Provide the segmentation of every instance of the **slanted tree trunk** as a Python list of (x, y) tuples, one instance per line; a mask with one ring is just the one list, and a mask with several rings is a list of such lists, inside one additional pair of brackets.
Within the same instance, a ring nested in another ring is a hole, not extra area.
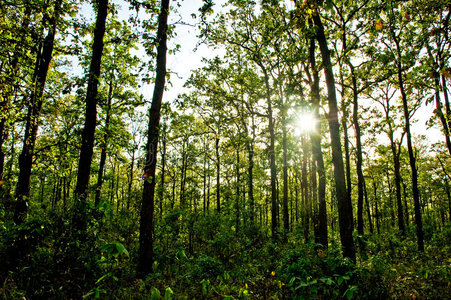
[(36, 60), (36, 64), (31, 93), (28, 107), (22, 151), (19, 157), (19, 175), (15, 193), (16, 203), (14, 218), (15, 224), (20, 224), (24, 222), (26, 218), (28, 210), (28, 199), (30, 192), (30, 183), (33, 160), (34, 151), (43, 100), (43, 95), (48, 71), (52, 56), (57, 25), (61, 12), (62, 0), (57, 0), (55, 3), (53, 16), (49, 18), (49, 31), (42, 44)]
[(85, 119), (81, 139), (80, 155), (78, 165), (77, 181), (74, 193), (76, 204), (76, 210), (74, 216), (74, 224), (75, 228), (84, 231), (86, 224), (86, 218), (85, 209), (87, 198), (94, 144), (94, 137), (96, 124), (97, 110), (97, 102), (98, 88), (101, 66), (101, 61), (104, 45), (103, 39), (105, 34), (105, 27), (108, 10), (108, 0), (97, 0), (97, 15), (92, 48), (92, 53), (88, 79), (88, 83), (86, 101)]
[(346, 187), (340, 135), (339, 128), (337, 101), (336, 96), (335, 81), (330, 56), (330, 52), (324, 32), (324, 27), (317, 10), (313, 17), (313, 21), (317, 27), (316, 38), (319, 44), (321, 53), (328, 92), (329, 115), (328, 118), (330, 131), (332, 151), (332, 161), (334, 165), (334, 172), (336, 195), (338, 203), (339, 222), (341, 242), (343, 249), (343, 255), (355, 262), (356, 258), (354, 244), (352, 235), (353, 227), (352, 209), (351, 200), (346, 190)]
[(154, 217), (154, 204), (156, 160), (158, 143), (159, 131), (160, 114), (166, 76), (167, 31), (168, 27), (169, 0), (162, 0), (158, 22), (157, 39), (156, 38), (157, 48), (156, 77), (152, 102), (149, 115), (148, 140), (146, 150), (146, 163), (144, 168), (144, 172), (147, 176), (144, 181), (143, 197), (140, 215), (140, 228), (139, 247), (137, 271), (140, 277), (144, 278), (152, 270), (153, 256), (153, 239)]

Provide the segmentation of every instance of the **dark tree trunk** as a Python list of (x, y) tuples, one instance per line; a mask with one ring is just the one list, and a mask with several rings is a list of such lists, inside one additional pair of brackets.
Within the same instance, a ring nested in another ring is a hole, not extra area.
[(37, 55), (35, 73), (33, 77), (34, 80), (30, 97), (26, 121), (22, 152), (19, 157), (19, 175), (15, 193), (16, 205), (14, 216), (14, 220), (16, 224), (20, 224), (24, 222), (26, 218), (28, 210), (28, 199), (30, 192), (30, 183), (33, 159), (36, 138), (40, 120), (41, 109), (43, 102), (43, 95), (48, 71), (52, 56), (57, 25), (61, 9), (62, 0), (56, 0), (54, 8), (54, 15), (49, 18), (49, 31), (43, 42), (42, 47)]
[(128, 192), (127, 207), (126, 207), (128, 212), (129, 211), (131, 202), (131, 192), (133, 183), (134, 175), (134, 169), (135, 153), (135, 149), (133, 149), (132, 155), (132, 159), (130, 165), (130, 170), (129, 175), (130, 179), (128, 185)]
[(309, 242), (310, 234), (310, 220), (311, 216), (310, 209), (310, 202), (308, 190), (307, 159), (308, 155), (307, 146), (307, 140), (305, 136), (302, 136), (301, 141), (302, 153), (303, 151), (302, 160), (302, 164), (301, 171), (302, 169), (301, 182), (302, 199), (303, 205), (303, 219), (304, 237), (305, 243)]
[(363, 211), (364, 189), (364, 178), (362, 168), (363, 161), (362, 152), (361, 135), (361, 131), (359, 122), (358, 107), (358, 101), (357, 80), (354, 67), (349, 61), (348, 66), (350, 67), (352, 79), (353, 101), (353, 120), (356, 136), (356, 164), (358, 183), (358, 190), (357, 213), (357, 231), (359, 235), (364, 235)]
[(236, 221), (236, 230), (237, 234), (239, 232), (240, 222), (240, 166), (239, 147), (239, 143), (236, 147), (236, 201), (235, 205)]
[(364, 194), (366, 206), (367, 215), (369, 227), (370, 233), (373, 234), (373, 225), (371, 216), (370, 207), (368, 196), (368, 193), (366, 185), (366, 181), (364, 181)]
[(405, 236), (405, 226), (404, 221), (402, 201), (401, 192), (401, 186), (400, 163), (401, 145), (400, 143), (397, 151), (396, 146), (393, 140), (393, 136), (392, 134), (391, 143), (392, 154), (394, 158), (395, 185), (397, 204), (398, 226), (399, 229), (403, 236), (404, 234)]
[(392, 35), (396, 45), (397, 51), (397, 71), (399, 87), (401, 95), (402, 102), (404, 114), (405, 124), (405, 130), (407, 139), (407, 143), (409, 156), (409, 160), (411, 169), (412, 183), (412, 188), (414, 203), (415, 218), (417, 239), (418, 249), (420, 252), (424, 252), (423, 228), (418, 187), (418, 176), (416, 166), (416, 160), (412, 143), (412, 138), (410, 128), (410, 111), (408, 107), (408, 102), (407, 97), (404, 86), (404, 79), (402, 74), (401, 51), (398, 39), (392, 31)]
[(159, 192), (159, 206), (160, 219), (164, 218), (163, 217), (163, 204), (164, 198), (165, 182), (165, 178), (166, 174), (165, 174), (166, 154), (167, 149), (166, 144), (166, 130), (163, 130), (162, 144), (163, 148), (162, 153), (162, 168), (160, 185)]
[(160, 113), (165, 83), (166, 75), (167, 32), (168, 26), (169, 0), (161, 0), (161, 10), (159, 16), (157, 35), (157, 50), (156, 77), (152, 102), (149, 115), (148, 137), (148, 141), (146, 149), (146, 164), (144, 168), (144, 174), (148, 175), (144, 182), (142, 205), (140, 215), (140, 228), (139, 249), (137, 270), (140, 277), (144, 277), (152, 271), (153, 257), (154, 201), (155, 185), (155, 177), (157, 152), (159, 132)]
[(318, 175), (318, 238), (319, 242), (324, 248), (328, 248), (327, 210), (326, 206), (325, 193), (326, 184), (325, 171), (321, 145), (321, 119), (319, 113), (320, 102), (319, 83), (319, 76), (315, 60), (315, 40), (311, 38), (310, 45), (309, 58), (313, 76), (313, 81), (311, 89), (312, 97), (312, 102), (314, 109), (314, 117), (316, 121), (316, 126), (314, 131), (311, 136), (312, 146), (312, 150)]
[(103, 141), (101, 145), (101, 155), (99, 165), (97, 185), (96, 183), (95, 201), (94, 203), (96, 207), (99, 204), (100, 200), (101, 189), (103, 182), (103, 177), (104, 169), (106, 161), (106, 157), (108, 144), (109, 130), (110, 121), (111, 109), (113, 90), (113, 82), (109, 82), (109, 90), (108, 95), (106, 112), (105, 127), (105, 132), (103, 137)]
[(377, 233), (380, 234), (380, 226), (378, 205), (377, 189), (377, 185), (375, 180), (373, 177), (373, 192), (375, 208), (375, 213), (376, 223)]
[(289, 223), (288, 200), (288, 175), (287, 152), (287, 139), (286, 116), (286, 109), (284, 106), (282, 109), (282, 139), (283, 161), (283, 201), (282, 199), (283, 205), (283, 211), (284, 233), (284, 237), (289, 231)]
[(92, 54), (89, 72), (87, 89), (85, 119), (81, 139), (80, 155), (78, 165), (77, 181), (74, 193), (76, 204), (76, 211), (74, 217), (74, 224), (75, 228), (84, 231), (86, 224), (86, 214), (85, 214), (91, 168), (94, 144), (94, 136), (96, 124), (97, 111), (96, 107), (97, 103), (98, 86), (101, 67), (101, 61), (104, 44), (103, 40), (105, 33), (105, 27), (108, 10), (108, 0), (98, 0), (97, 5), (97, 15), (92, 48)]
[(207, 214), (206, 213), (207, 194), (207, 172), (208, 174), (207, 165), (207, 159), (208, 161), (207, 152), (207, 144), (205, 140), (204, 141), (204, 150), (203, 169), (203, 215)]
[(219, 142), (220, 140), (218, 135), (215, 140), (216, 161), (216, 200), (217, 206), (216, 204), (217, 210), (217, 212), (219, 213), (221, 212), (220, 197), (220, 161), (219, 146)]
[(352, 209), (351, 200), (346, 190), (345, 178), (342, 152), (339, 129), (338, 114), (334, 75), (330, 58), (330, 52), (327, 43), (322, 22), (317, 12), (313, 17), (314, 22), (317, 27), (316, 38), (319, 44), (321, 53), (328, 92), (329, 114), (328, 118), (330, 131), (332, 151), (332, 161), (334, 165), (334, 174), (337, 200), (338, 204), (339, 219), (341, 243), (343, 248), (343, 255), (355, 262), (356, 258), (354, 244), (352, 235), (353, 227)]

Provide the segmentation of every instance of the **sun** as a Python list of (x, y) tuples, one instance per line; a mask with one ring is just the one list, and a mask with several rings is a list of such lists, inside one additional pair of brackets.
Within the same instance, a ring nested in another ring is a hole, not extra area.
[(309, 111), (302, 111), (297, 114), (295, 125), (295, 132), (297, 135), (301, 135), (307, 133), (309, 133), (315, 131), (317, 121), (313, 114)]

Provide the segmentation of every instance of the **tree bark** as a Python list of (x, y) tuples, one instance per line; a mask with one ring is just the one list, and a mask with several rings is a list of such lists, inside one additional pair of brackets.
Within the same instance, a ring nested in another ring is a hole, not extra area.
[(86, 100), (85, 120), (81, 138), (82, 143), (81, 145), (78, 166), (77, 181), (74, 193), (76, 204), (76, 210), (74, 216), (74, 224), (75, 228), (84, 231), (86, 224), (86, 217), (85, 210), (88, 194), (88, 190), (91, 168), (94, 144), (94, 136), (96, 124), (97, 112), (97, 102), (98, 88), (101, 66), (101, 61), (104, 45), (103, 39), (105, 34), (105, 28), (108, 9), (108, 0), (98, 0), (97, 4), (97, 15), (92, 48), (92, 54), (89, 72)]
[(351, 200), (347, 194), (346, 187), (343, 160), (339, 129), (337, 101), (336, 96), (335, 81), (330, 56), (330, 52), (324, 32), (324, 27), (317, 11), (313, 18), (314, 23), (317, 27), (316, 38), (319, 44), (322, 57), (324, 70), (328, 92), (329, 114), (328, 118), (330, 131), (332, 151), (332, 161), (334, 165), (334, 174), (336, 189), (336, 195), (338, 204), (340, 235), (344, 256), (349, 258), (353, 261), (356, 261), (355, 249), (352, 235), (353, 227), (352, 209)]
[(16, 224), (20, 224), (24, 222), (26, 218), (28, 210), (28, 203), (30, 191), (30, 183), (34, 151), (43, 100), (43, 95), (48, 71), (52, 56), (57, 25), (61, 12), (62, 0), (56, 0), (54, 8), (54, 14), (49, 20), (49, 31), (42, 44), (41, 52), (37, 54), (35, 73), (33, 77), (34, 80), (30, 97), (30, 101), (28, 107), (22, 151), (19, 157), (19, 175), (15, 193), (16, 205), (14, 216), (14, 220)]
[(142, 205), (140, 215), (140, 232), (138, 262), (137, 271), (140, 277), (144, 278), (152, 269), (153, 255), (154, 204), (156, 160), (158, 143), (159, 131), (160, 114), (166, 76), (167, 33), (168, 25), (169, 0), (161, 0), (161, 8), (158, 21), (157, 40), (157, 50), (156, 77), (152, 102), (149, 115), (148, 140), (146, 150), (146, 163), (144, 169), (144, 174), (148, 175), (144, 182)]

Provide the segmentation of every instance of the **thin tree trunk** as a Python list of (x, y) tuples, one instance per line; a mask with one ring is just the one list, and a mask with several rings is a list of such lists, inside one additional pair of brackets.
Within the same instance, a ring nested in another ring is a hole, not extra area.
[(237, 234), (239, 232), (240, 222), (240, 169), (239, 144), (238, 144), (236, 148), (236, 201), (235, 205), (236, 221), (236, 230)]
[(288, 174), (287, 151), (287, 139), (286, 116), (286, 109), (283, 103), (282, 114), (282, 139), (283, 161), (283, 200), (282, 198), (283, 206), (283, 211), (284, 233), (284, 237), (289, 231), (289, 223), (288, 200)]
[(222, 212), (221, 211), (220, 194), (220, 163), (219, 144), (219, 140), (220, 142), (219, 135), (218, 135), (215, 140), (216, 161), (216, 207), (218, 213)]
[(146, 149), (146, 164), (144, 168), (144, 173), (149, 175), (144, 181), (143, 197), (140, 218), (140, 232), (139, 245), (138, 264), (137, 269), (139, 276), (144, 278), (152, 270), (153, 258), (153, 235), (154, 221), (153, 223), (154, 211), (155, 175), (159, 130), (160, 114), (166, 76), (166, 64), (168, 17), (169, 9), (169, 0), (162, 0), (158, 23), (157, 38), (157, 50), (156, 77), (152, 102), (149, 115), (148, 137), (148, 141)]
[(364, 194), (366, 206), (367, 215), (369, 227), (370, 233), (373, 234), (373, 225), (371, 215), (370, 206), (368, 197), (368, 193), (366, 185), (366, 179), (364, 182)]
[(274, 125), (272, 105), (271, 96), (271, 91), (269, 81), (269, 76), (266, 68), (261, 62), (257, 62), (262, 71), (264, 75), (265, 89), (265, 95), (267, 103), (268, 115), (268, 127), (270, 138), (270, 144), (268, 150), (270, 164), (271, 190), (271, 231), (273, 239), (277, 239), (278, 235), (277, 228), (278, 224), (277, 220), (278, 214), (277, 191), (277, 182), (276, 184), (277, 176), (277, 171), (275, 157), (275, 140)]
[(101, 189), (103, 182), (103, 177), (104, 169), (106, 161), (106, 156), (108, 144), (109, 130), (111, 110), (112, 99), (113, 93), (113, 83), (114, 82), (110, 81), (107, 102), (106, 114), (105, 125), (105, 132), (103, 138), (103, 142), (101, 148), (101, 154), (98, 173), (98, 178), (96, 186), (95, 199), (94, 205), (96, 206), (99, 204), (100, 200)]
[(324, 70), (328, 92), (329, 114), (328, 118), (330, 131), (332, 151), (332, 161), (334, 165), (334, 174), (337, 200), (338, 204), (339, 219), (341, 243), (343, 248), (343, 255), (355, 262), (356, 258), (354, 244), (352, 235), (353, 227), (352, 209), (351, 200), (347, 194), (346, 187), (342, 152), (339, 129), (337, 102), (336, 96), (335, 83), (332, 66), (330, 58), (330, 53), (324, 31), (324, 27), (317, 11), (313, 18), (315, 24), (318, 28), (316, 38), (319, 44), (322, 57)]
[(166, 174), (165, 174), (166, 154), (167, 149), (166, 142), (166, 130), (163, 130), (162, 144), (163, 148), (162, 159), (162, 168), (160, 185), (159, 194), (159, 206), (160, 219), (164, 218), (163, 217), (163, 202), (164, 198), (165, 182), (165, 178)]
[(304, 239), (305, 243), (309, 242), (310, 225), (310, 219), (311, 215), (309, 209), (310, 206), (309, 201), (310, 201), (308, 193), (307, 164), (307, 158), (308, 154), (307, 149), (307, 140), (304, 134), (301, 139), (301, 145), (303, 154), (302, 157), (302, 168), (301, 166), (302, 174), (301, 185), (303, 208), (303, 217)]
[(132, 156), (132, 158), (130, 166), (130, 170), (129, 174), (130, 180), (128, 184), (128, 194), (127, 207), (127, 211), (129, 211), (131, 202), (131, 192), (133, 183), (134, 175), (134, 169), (135, 153), (135, 149), (133, 149)]
[(407, 143), (409, 156), (409, 160), (411, 169), (412, 183), (412, 188), (414, 203), (415, 218), (417, 239), (418, 249), (420, 252), (424, 252), (423, 228), (418, 187), (418, 176), (416, 166), (416, 160), (412, 143), (412, 138), (410, 128), (410, 112), (408, 107), (407, 96), (404, 86), (404, 79), (402, 74), (401, 51), (398, 39), (392, 31), (392, 35), (397, 49), (397, 71), (399, 87), (400, 90), (403, 107), (405, 123), (405, 130), (407, 138)]
[(43, 42), (41, 51), (37, 56), (35, 73), (33, 77), (34, 80), (28, 108), (22, 152), (19, 157), (19, 175), (15, 193), (16, 205), (14, 216), (14, 220), (16, 224), (20, 224), (24, 222), (26, 218), (28, 210), (28, 200), (30, 192), (30, 184), (35, 144), (43, 100), (43, 95), (48, 71), (52, 56), (57, 25), (60, 15), (62, 0), (57, 0), (55, 3), (53, 16), (49, 18), (49, 31)]
[(380, 234), (380, 226), (378, 206), (377, 188), (377, 185), (375, 180), (373, 177), (373, 191), (374, 199), (375, 209), (375, 213), (376, 223), (377, 233)]

